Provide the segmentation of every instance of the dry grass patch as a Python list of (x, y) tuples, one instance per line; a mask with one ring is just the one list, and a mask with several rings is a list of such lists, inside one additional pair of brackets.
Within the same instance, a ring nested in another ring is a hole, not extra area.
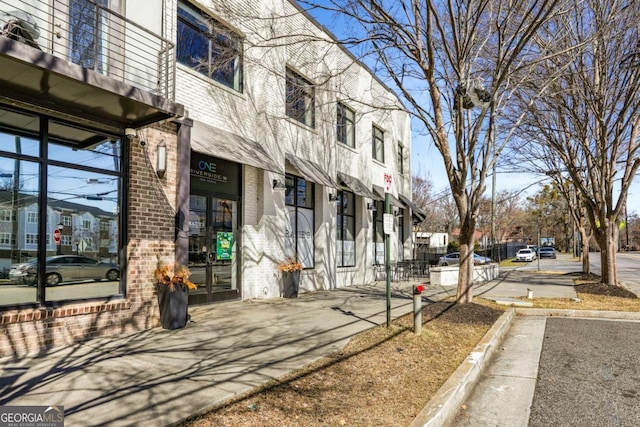
[[(382, 325), (355, 336), (344, 350), (227, 403), (209, 413), (185, 422), (183, 426), (249, 427), (348, 426), (407, 426), (466, 357), (507, 307), (477, 297), (474, 304), (457, 305), (450, 301), (429, 304), (424, 307), (422, 335), (418, 336), (412, 333), (413, 317), (407, 315), (393, 321), (390, 329)], [(622, 288), (599, 284), (599, 276), (580, 276), (574, 278), (580, 302), (564, 299), (533, 299), (535, 307), (600, 310), (640, 311), (640, 299)]]
[(578, 301), (570, 299), (564, 299), (538, 298), (533, 300), (534, 308), (550, 308), (561, 309), (584, 310), (623, 311), (636, 312), (640, 312), (640, 299), (632, 292), (621, 286), (613, 286), (602, 283), (599, 276), (592, 274), (575, 273), (574, 282)]
[(189, 426), (258, 426), (262, 427), (313, 426), (404, 426), (408, 425), (500, 316), (506, 308), (479, 300), (477, 304), (456, 305), (451, 302), (442, 302), (426, 305), (423, 310), (423, 328), (420, 337), (412, 333), (413, 321), (412, 315), (407, 315), (393, 321), (391, 327), (379, 326), (356, 336), (342, 351), (231, 402), (209, 413), (182, 425)]

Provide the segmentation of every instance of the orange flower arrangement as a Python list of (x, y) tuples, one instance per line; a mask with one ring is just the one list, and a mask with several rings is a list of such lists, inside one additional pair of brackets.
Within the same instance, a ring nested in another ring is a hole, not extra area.
[(172, 293), (175, 289), (176, 284), (182, 288), (186, 287), (190, 289), (196, 289), (198, 285), (188, 280), (191, 274), (190, 270), (185, 266), (178, 263), (168, 264), (160, 263), (156, 269), (154, 274), (159, 286), (166, 286)]
[(277, 267), (280, 272), (291, 272), (300, 271), (304, 269), (304, 267), (301, 263), (296, 260), (292, 258), (288, 260), (280, 263), (279, 263)]

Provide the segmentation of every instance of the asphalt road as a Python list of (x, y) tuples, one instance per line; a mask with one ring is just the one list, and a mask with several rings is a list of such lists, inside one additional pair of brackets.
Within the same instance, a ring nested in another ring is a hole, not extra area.
[(621, 426), (640, 426), (640, 323), (615, 321), (560, 318), (548, 318), (546, 326), (534, 398), (529, 419), (529, 427), (548, 426), (578, 426), (582, 427)]

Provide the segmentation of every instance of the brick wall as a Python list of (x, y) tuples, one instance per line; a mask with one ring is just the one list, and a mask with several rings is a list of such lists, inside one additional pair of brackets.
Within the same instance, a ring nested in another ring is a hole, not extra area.
[[(0, 312), (0, 356), (16, 356), (28, 353), (45, 351), (51, 347), (74, 344), (93, 337), (118, 335), (159, 326), (158, 304), (153, 278), (153, 272), (159, 260), (173, 260), (175, 251), (174, 238), (174, 215), (176, 202), (177, 168), (190, 166), (177, 164), (176, 126), (170, 123), (160, 126), (141, 130), (135, 140), (128, 144), (127, 152), (130, 157), (128, 231), (128, 242), (126, 246), (128, 265), (123, 279), (126, 283), (126, 297), (120, 300), (100, 301), (67, 304), (61, 307), (33, 308)], [(156, 147), (163, 139), (167, 147), (167, 174), (160, 180), (155, 173), (156, 157)], [(139, 144), (140, 139), (145, 142), (144, 148)]]

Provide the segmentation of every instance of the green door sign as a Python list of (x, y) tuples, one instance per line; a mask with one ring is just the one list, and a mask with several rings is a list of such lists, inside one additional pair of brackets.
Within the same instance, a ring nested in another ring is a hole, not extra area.
[(234, 237), (232, 232), (217, 232), (216, 245), (216, 260), (232, 260), (232, 253), (233, 243)]

